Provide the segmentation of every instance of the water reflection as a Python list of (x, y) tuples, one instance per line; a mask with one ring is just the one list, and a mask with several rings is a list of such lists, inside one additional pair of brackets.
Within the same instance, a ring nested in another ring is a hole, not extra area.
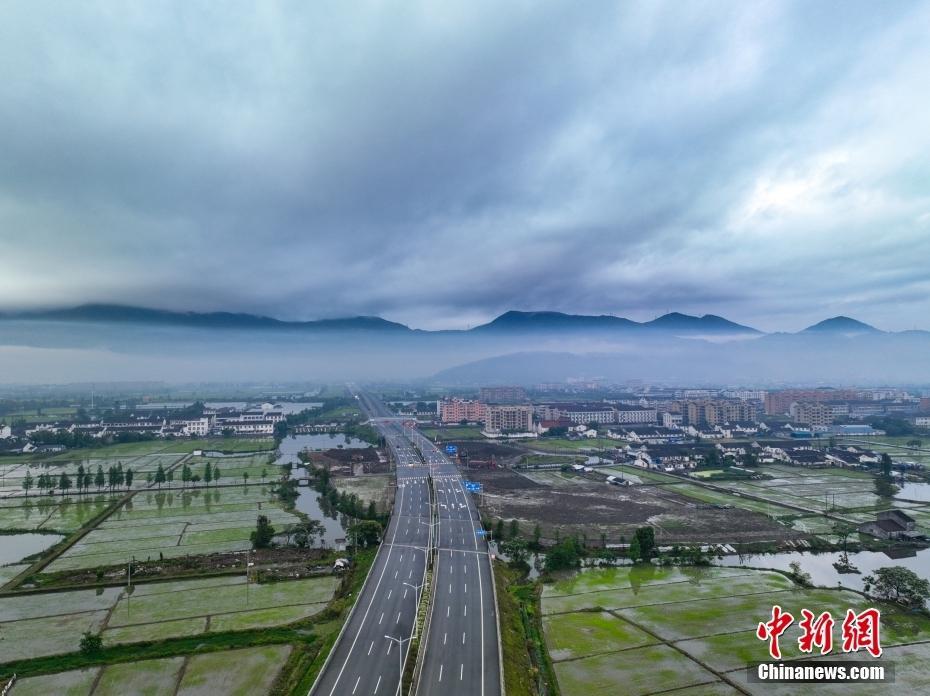
[(809, 573), (814, 584), (834, 587), (839, 585), (858, 590), (864, 590), (863, 577), (882, 567), (895, 566), (903, 566), (913, 571), (925, 579), (930, 579), (930, 549), (916, 549), (909, 547), (902, 547), (884, 552), (861, 551), (849, 554), (849, 562), (860, 570), (861, 574), (842, 574), (832, 565), (840, 560), (843, 552), (811, 553), (798, 552), (733, 556), (727, 556), (717, 562), (718, 565), (761, 568), (772, 568), (790, 572), (789, 564), (797, 560), (803, 571)]
[(27, 557), (45, 550), (64, 538), (61, 534), (55, 534), (23, 533), (21, 534), (0, 535), (0, 565), (16, 563)]

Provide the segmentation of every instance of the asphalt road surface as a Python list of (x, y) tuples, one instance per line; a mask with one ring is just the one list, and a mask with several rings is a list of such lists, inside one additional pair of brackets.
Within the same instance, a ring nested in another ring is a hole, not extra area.
[[(356, 607), (311, 692), (316, 696), (397, 694), (400, 670), (410, 645), (419, 594), (425, 575), (425, 557), (429, 540), (429, 508), (428, 469), (398, 424), (386, 420), (375, 423), (385, 437), (397, 463), (397, 486), (394, 511), (370, 574), (356, 602)], [(359, 399), (366, 411), (374, 418), (389, 416), (384, 405), (361, 393)]]
[(431, 618), (417, 694), (421, 696), (440, 694), (444, 696), (500, 696), (502, 691), (496, 614), (491, 563), (476, 507), (455, 465), (425, 437), (413, 430), (411, 438), (432, 471), (439, 515), (435, 590)]
[(477, 510), (454, 464), (414, 428), (407, 428), (380, 401), (361, 391), (356, 398), (386, 439), (397, 463), (397, 487), (394, 512), (372, 569), (356, 603), (356, 607), (311, 693), (315, 696), (398, 694), (401, 664), (405, 660), (414, 626), (417, 599), (425, 576), (425, 557), (430, 540), (429, 476), (433, 476), (439, 519), (434, 531), (437, 556), (432, 614), (417, 692), (418, 696), (501, 696), (501, 679), (496, 614), (490, 561)]

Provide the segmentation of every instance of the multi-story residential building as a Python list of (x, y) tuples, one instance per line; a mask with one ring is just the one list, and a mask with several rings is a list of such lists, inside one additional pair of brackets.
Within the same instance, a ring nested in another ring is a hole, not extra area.
[(615, 422), (623, 424), (653, 424), (657, 422), (657, 413), (656, 409), (647, 407), (630, 405), (619, 405), (616, 410)]
[(262, 421), (267, 420), (275, 423), (286, 419), (283, 411), (272, 408), (263, 408), (251, 409), (241, 412), (240, 416), (240, 420), (245, 421)]
[(833, 421), (832, 409), (830, 405), (824, 403), (796, 402), (789, 407), (789, 413), (793, 423), (812, 427), (823, 427), (831, 425)]
[(683, 425), (684, 417), (682, 413), (663, 412), (662, 417), (662, 425), (667, 428), (679, 428)]
[(275, 423), (269, 420), (262, 421), (254, 420), (224, 420), (218, 422), (216, 428), (221, 431), (231, 430), (236, 435), (273, 435)]
[(740, 400), (707, 400), (709, 401), (688, 402), (682, 406), (682, 413), (688, 425), (697, 426), (714, 426), (732, 422), (752, 422), (757, 421), (759, 408), (756, 402)]
[(176, 420), (172, 419), (169, 423), (173, 426), (180, 426), (181, 431), (184, 435), (200, 437), (206, 437), (212, 429), (213, 423), (213, 419), (209, 417), (201, 417), (203, 418), (184, 420)]
[(519, 386), (496, 386), (492, 387), (481, 387), (479, 394), (479, 401), (486, 403), (518, 403), (526, 401), (527, 397), (524, 388)]
[(452, 399), (440, 401), (440, 420), (444, 423), (458, 423), (463, 421), (474, 422), (484, 422), (486, 418), (486, 405), (480, 402), (472, 400)]
[(532, 406), (516, 405), (506, 405), (488, 404), (486, 408), (485, 422), (487, 430), (494, 432), (510, 431), (515, 432), (531, 432), (533, 428), (533, 410)]
[(859, 396), (858, 390), (848, 389), (821, 388), (804, 390), (794, 389), (768, 392), (765, 396), (764, 404), (766, 415), (782, 415), (787, 413), (792, 403), (799, 402), (819, 403), (828, 402), (857, 400)]
[(617, 423), (617, 410), (609, 404), (597, 403), (568, 403), (558, 402), (550, 404), (540, 404), (535, 407), (536, 412), (540, 419), (548, 421), (566, 418), (577, 424), (584, 424), (593, 422), (601, 424)]

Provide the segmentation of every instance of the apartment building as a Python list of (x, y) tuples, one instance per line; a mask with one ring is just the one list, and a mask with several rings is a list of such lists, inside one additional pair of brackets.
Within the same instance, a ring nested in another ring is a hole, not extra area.
[(789, 408), (789, 413), (793, 424), (806, 425), (812, 427), (825, 427), (833, 424), (833, 411), (831, 406), (825, 403), (795, 402)]
[(622, 424), (655, 424), (657, 421), (657, 412), (655, 408), (632, 405), (619, 405), (616, 410), (614, 422)]
[(473, 422), (484, 422), (486, 418), (486, 406), (479, 401), (456, 399), (450, 399), (440, 402), (440, 419), (442, 423), (450, 424), (464, 421)]
[(782, 415), (787, 414), (792, 403), (799, 402), (819, 403), (835, 401), (853, 401), (859, 399), (859, 391), (851, 389), (843, 389), (822, 388), (805, 390), (794, 389), (768, 392), (765, 396), (764, 405), (766, 415)]
[(532, 406), (516, 405), (508, 405), (488, 404), (486, 408), (485, 422), (487, 430), (497, 432), (507, 431), (518, 432), (531, 432), (533, 427), (533, 410)]

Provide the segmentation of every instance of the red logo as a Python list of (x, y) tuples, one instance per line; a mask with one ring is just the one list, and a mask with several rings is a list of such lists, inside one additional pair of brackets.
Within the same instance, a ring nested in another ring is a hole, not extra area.
[(769, 640), (769, 652), (773, 659), (781, 659), (781, 654), (778, 639), (793, 622), (794, 618), (790, 613), (782, 612), (780, 605), (774, 605), (772, 608), (772, 618), (769, 622), (759, 623), (756, 633), (757, 637), (761, 640)]
[[(873, 608), (868, 608), (857, 614), (853, 609), (847, 610), (842, 626), (842, 652), (855, 652), (865, 648), (873, 657), (880, 657), (882, 653), (880, 642), (880, 610)], [(817, 616), (811, 611), (805, 608), (800, 610), (803, 618), (798, 624), (802, 632), (798, 640), (799, 650), (803, 653), (812, 653), (815, 647), (819, 649), (821, 656), (831, 652), (833, 648), (833, 629), (835, 622), (830, 612), (824, 612)], [(758, 638), (769, 642), (769, 653), (773, 659), (781, 659), (779, 639), (795, 620), (792, 614), (783, 611), (779, 605), (773, 605), (771, 620), (758, 623), (756, 634)]]

